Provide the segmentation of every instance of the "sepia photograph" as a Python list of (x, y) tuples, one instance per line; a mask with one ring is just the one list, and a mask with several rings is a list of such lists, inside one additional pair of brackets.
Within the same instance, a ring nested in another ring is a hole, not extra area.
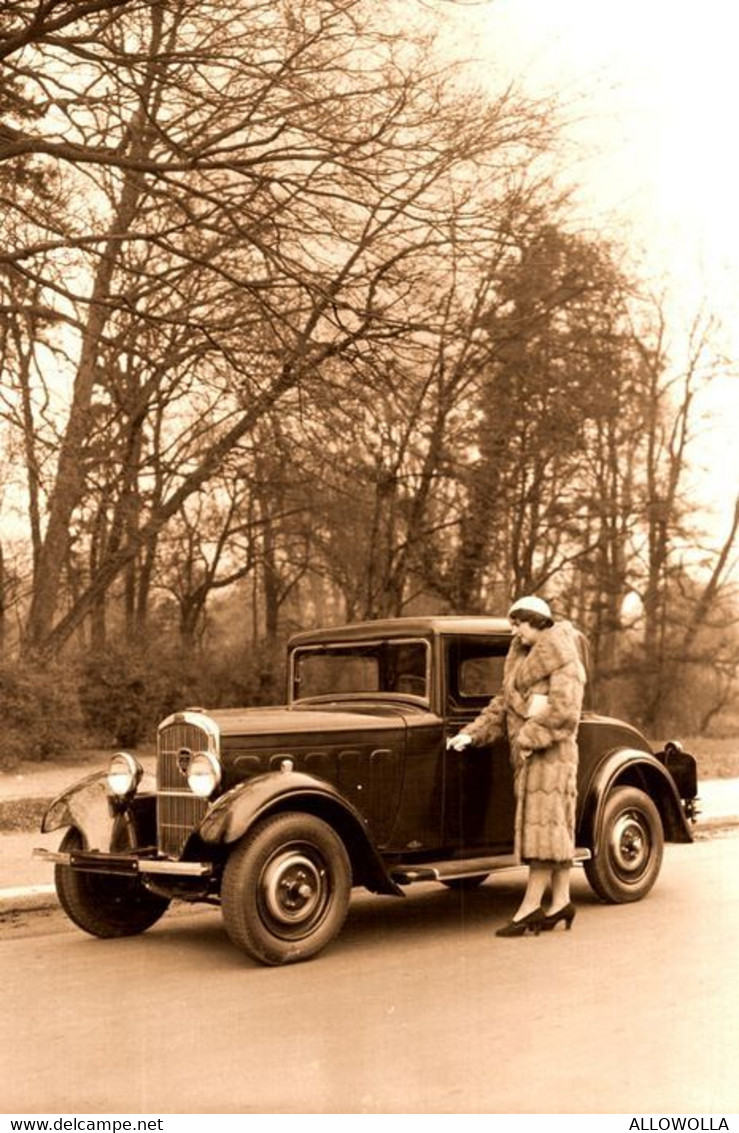
[(235, 1130), (252, 1120), (453, 1116), (503, 1131), (544, 1117), (555, 1130), (739, 1130), (739, 309), (739, 231), (734, 120), (739, 101), (739, 10), (726, 0), (693, 5), (646, 0), (0, 0), (0, 954), (5, 975), (0, 1033), (0, 1105), (6, 1133)]

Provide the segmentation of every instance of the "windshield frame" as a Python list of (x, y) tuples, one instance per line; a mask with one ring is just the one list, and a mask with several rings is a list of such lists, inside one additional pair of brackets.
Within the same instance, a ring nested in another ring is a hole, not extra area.
[[(428, 638), (417, 636), (370, 638), (359, 640), (339, 640), (332, 642), (309, 643), (297, 645), (290, 650), (288, 668), (288, 704), (364, 699), (369, 698), (386, 698), (406, 700), (429, 707), (431, 706), (432, 690), (432, 643)], [(426, 695), (422, 696), (416, 694), (386, 690), (373, 690), (316, 694), (309, 696), (298, 696), (297, 657), (309, 653), (329, 653), (333, 651), (349, 652), (371, 648), (380, 648), (388, 645), (422, 645), (425, 650), (425, 668), (424, 675)]]

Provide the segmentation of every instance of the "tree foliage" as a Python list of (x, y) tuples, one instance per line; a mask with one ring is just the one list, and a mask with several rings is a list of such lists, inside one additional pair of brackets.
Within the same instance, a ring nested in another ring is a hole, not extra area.
[[(703, 666), (722, 633), (711, 704), (725, 701), (737, 663), (729, 579), (736, 522), (723, 544), (688, 562), (691, 528), (687, 483), (697, 387), (723, 364), (710, 354), (711, 328), (696, 322), (683, 367), (676, 363), (660, 306), (648, 307), (614, 248), (573, 228), (548, 157), (557, 114), (512, 89), (484, 97), (439, 63), (431, 37), (400, 25), (393, 5), (362, 0), (87, 0), (1, 4), (0, 177), (4, 222), (0, 290), (1, 418), (8, 454), (1, 471), (5, 500), (22, 498), (27, 520), (26, 556), (0, 545), (0, 628), (30, 659), (115, 649), (135, 683), (163, 635), (188, 659), (247, 648), (252, 675), (238, 690), (260, 700), (275, 695), (281, 638), (299, 625), (424, 610), (503, 609), (513, 593), (542, 590), (591, 635), (598, 694), (617, 707), (629, 672), (639, 672), (642, 716), (656, 727), (685, 671)], [(92, 698), (89, 663), (84, 674), (85, 704)]]

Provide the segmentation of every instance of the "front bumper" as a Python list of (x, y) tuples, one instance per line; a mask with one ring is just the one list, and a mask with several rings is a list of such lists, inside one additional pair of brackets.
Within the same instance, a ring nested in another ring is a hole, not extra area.
[(168, 859), (128, 854), (120, 854), (81, 850), (69, 852), (51, 851), (44, 848), (36, 848), (33, 852), (33, 856), (48, 862), (82, 871), (121, 876), (150, 875), (207, 878), (213, 875), (213, 866), (209, 863), (181, 861), (173, 861)]

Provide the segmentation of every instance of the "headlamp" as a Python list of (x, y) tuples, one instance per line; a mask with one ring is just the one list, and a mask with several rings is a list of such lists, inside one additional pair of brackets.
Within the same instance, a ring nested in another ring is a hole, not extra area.
[(221, 776), (221, 768), (218, 759), (212, 754), (208, 752), (198, 752), (193, 754), (190, 759), (187, 771), (187, 778), (188, 784), (193, 793), (203, 798), (209, 797), (215, 790), (220, 782)]
[(110, 761), (107, 778), (108, 785), (113, 794), (122, 798), (134, 793), (143, 775), (143, 768), (133, 756), (124, 752), (118, 752)]

